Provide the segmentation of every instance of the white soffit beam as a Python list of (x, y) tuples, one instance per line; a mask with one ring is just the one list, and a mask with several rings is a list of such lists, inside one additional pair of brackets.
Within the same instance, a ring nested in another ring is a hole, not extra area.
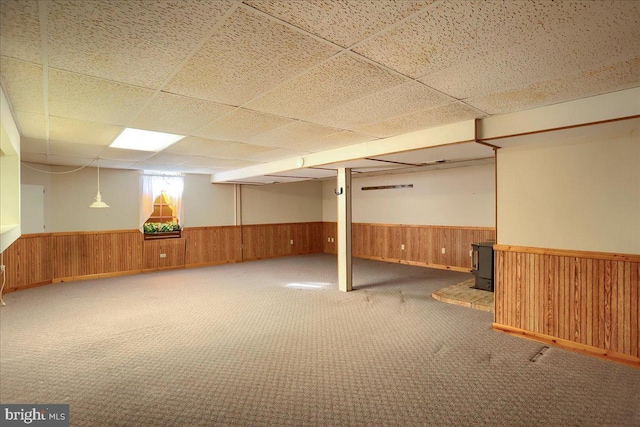
[[(312, 167), (353, 160), (361, 159), (423, 148), (462, 142), (467, 142), (475, 140), (475, 120), (470, 120), (381, 139), (311, 154), (304, 156), (304, 167)], [(213, 174), (211, 179), (213, 183), (237, 181), (242, 179), (298, 169), (300, 157), (296, 157), (259, 165)]]
[(435, 147), (376, 157), (376, 159), (408, 164), (413, 165), (419, 165), (444, 160), (450, 161), (493, 157), (494, 153), (491, 147), (473, 142), (469, 142)]
[(628, 135), (640, 129), (640, 117), (628, 119), (611, 121), (598, 124), (573, 127), (545, 132), (503, 138), (493, 142), (501, 148), (533, 144), (543, 144), (552, 145), (561, 140), (567, 140), (587, 137), (594, 140), (610, 137)]
[(485, 118), (479, 121), (478, 136), (479, 140), (490, 141), (499, 138), (586, 124), (590, 123), (599, 122), (640, 115), (640, 87), (571, 101), (524, 111)]
[(20, 134), (17, 127), (13, 116), (7, 99), (5, 96), (4, 90), (0, 87), (0, 122), (4, 128), (14, 149), (18, 153), (20, 153)]

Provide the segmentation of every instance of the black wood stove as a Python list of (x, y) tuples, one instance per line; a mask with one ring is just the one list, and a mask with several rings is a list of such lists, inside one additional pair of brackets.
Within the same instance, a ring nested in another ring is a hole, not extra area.
[(495, 242), (481, 242), (483, 243), (472, 244), (472, 251), (473, 268), (472, 272), (475, 277), (475, 284), (474, 288), (494, 292), (494, 261), (493, 246)]

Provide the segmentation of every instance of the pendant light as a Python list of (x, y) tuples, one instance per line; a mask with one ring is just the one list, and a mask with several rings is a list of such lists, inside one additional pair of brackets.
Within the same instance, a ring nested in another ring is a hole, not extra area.
[(89, 207), (92, 208), (109, 208), (109, 207), (106, 203), (102, 201), (100, 191), (100, 177), (99, 160), (98, 162), (97, 169), (98, 185), (98, 189), (97, 194), (95, 200)]

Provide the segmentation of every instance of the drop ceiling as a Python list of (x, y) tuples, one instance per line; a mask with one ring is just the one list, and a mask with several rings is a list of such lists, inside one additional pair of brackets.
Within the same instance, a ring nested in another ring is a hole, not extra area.
[[(23, 162), (80, 167), (99, 158), (101, 167), (132, 169), (156, 169), (211, 174), (315, 153), (457, 122), (504, 114), (640, 86), (640, 1), (485, 1), (463, 0), (436, 1), (332, 0), (269, 1), (139, 0), (123, 1), (1, 0), (0, 5), (0, 81), (14, 113), (22, 139), (21, 153)], [(442, 159), (450, 164), (492, 157), (492, 148), (474, 142), (291, 171), (242, 180), (260, 184), (332, 177), (337, 167), (350, 167), (358, 173), (428, 166)], [(157, 153), (107, 147), (126, 126), (185, 135), (183, 140)]]

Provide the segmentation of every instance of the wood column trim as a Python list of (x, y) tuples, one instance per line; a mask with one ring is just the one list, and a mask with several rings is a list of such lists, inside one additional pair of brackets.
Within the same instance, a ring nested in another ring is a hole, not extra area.
[(338, 285), (340, 291), (347, 292), (352, 291), (352, 248), (351, 243), (352, 235), (351, 224), (352, 226), (351, 207), (351, 168), (338, 168), (337, 181), (338, 212), (337, 216), (338, 222), (337, 226), (338, 252)]

